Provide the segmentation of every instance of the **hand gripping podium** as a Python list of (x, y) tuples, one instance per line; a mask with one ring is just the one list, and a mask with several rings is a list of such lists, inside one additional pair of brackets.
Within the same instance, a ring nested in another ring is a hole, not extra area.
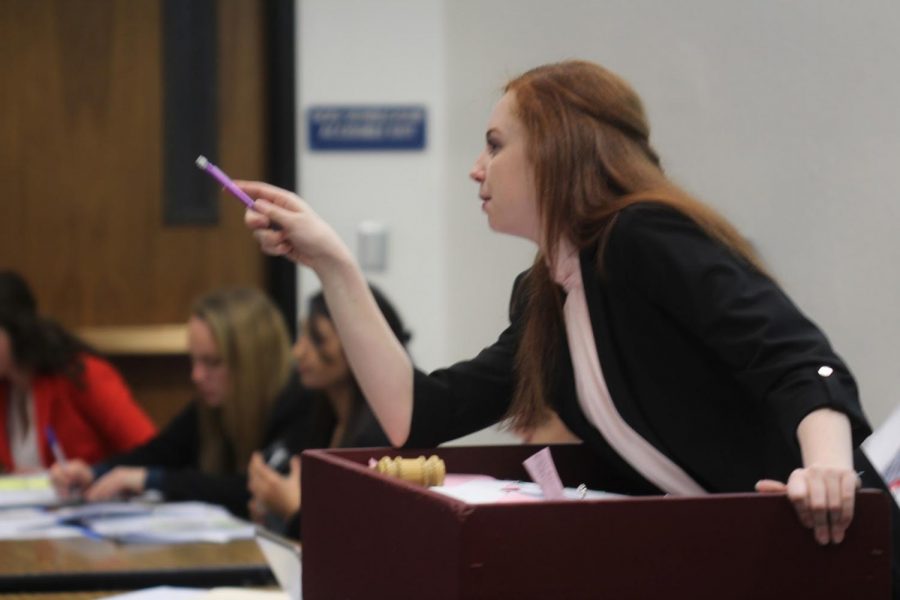
[[(795, 598), (885, 599), (890, 595), (890, 498), (877, 491), (862, 491), (857, 495), (856, 514), (843, 544), (818, 546), (809, 530), (801, 526), (790, 503), (782, 496), (735, 494), (683, 498), (631, 497), (618, 499), (471, 505), (368, 469), (368, 460), (386, 455), (409, 457), (436, 454), (445, 461), (448, 473), (489, 474), (499, 479), (528, 480), (521, 463), (540, 446), (442, 447), (425, 451), (385, 449), (317, 450), (303, 452), (303, 587), (305, 600), (391, 598), (454, 599), (471, 598), (610, 599), (651, 598), (732, 599)], [(581, 446), (553, 446), (552, 453), (564, 484), (571, 487), (596, 481), (597, 464)]]

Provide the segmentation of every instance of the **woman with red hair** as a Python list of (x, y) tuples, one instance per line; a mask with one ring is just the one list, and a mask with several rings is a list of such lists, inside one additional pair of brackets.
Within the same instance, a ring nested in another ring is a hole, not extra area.
[(427, 375), (415, 370), (379, 315), (352, 255), (334, 232), (297, 196), (262, 183), (243, 183), (243, 189), (258, 200), (245, 219), (267, 253), (286, 257), (316, 270), (354, 373), (393, 444), (433, 445), (510, 417), (513, 427), (527, 429), (541, 423), (550, 410), (604, 462), (604, 488), (628, 494), (696, 494), (749, 491), (787, 491), (801, 520), (820, 544), (841, 543), (852, 518), (860, 468), (873, 485), (883, 485), (857, 449), (870, 430), (861, 409), (853, 376), (821, 332), (786, 296), (739, 233), (720, 215), (667, 179), (649, 139), (649, 127), (640, 98), (622, 79), (599, 65), (578, 60), (540, 66), (510, 81), (489, 119), (485, 147), (470, 171), (492, 230), (532, 240), (538, 249), (532, 268), (517, 278), (513, 288), (510, 326), (479, 356)]

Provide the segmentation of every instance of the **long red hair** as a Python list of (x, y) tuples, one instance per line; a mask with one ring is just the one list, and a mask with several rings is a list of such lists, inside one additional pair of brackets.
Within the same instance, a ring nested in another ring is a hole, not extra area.
[(558, 243), (565, 238), (578, 250), (597, 247), (596, 269), (602, 272), (604, 244), (619, 211), (636, 202), (654, 202), (680, 211), (713, 237), (758, 268), (763, 269), (748, 243), (723, 217), (667, 180), (649, 140), (649, 127), (640, 98), (624, 80), (599, 65), (583, 61), (567, 61), (534, 68), (509, 82), (504, 90), (514, 96), (514, 111), (528, 132), (527, 152), (534, 169), (542, 242), (531, 271), (524, 284), (525, 325), (516, 358), (517, 385), (509, 413), (511, 427), (525, 429), (541, 424), (546, 418), (552, 376), (559, 361), (558, 335), (563, 327), (560, 295), (547, 266), (555, 263)]

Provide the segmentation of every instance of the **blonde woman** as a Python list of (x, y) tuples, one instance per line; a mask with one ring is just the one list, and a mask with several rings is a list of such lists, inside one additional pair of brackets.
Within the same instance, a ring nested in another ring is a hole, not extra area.
[(305, 430), (306, 407), (298, 401), (299, 386), (290, 351), (289, 336), (282, 316), (264, 294), (254, 289), (233, 289), (214, 292), (200, 299), (195, 305), (188, 323), (188, 343), (192, 366), (191, 375), (197, 397), (159, 435), (132, 451), (92, 466), (78, 460), (55, 466), (51, 472), (55, 484), (63, 495), (73, 489), (83, 489), (86, 500), (103, 500), (157, 489), (169, 500), (201, 500), (220, 504), (239, 516), (245, 516), (248, 498), (246, 468), (254, 451), (281, 446), (290, 451), (300, 444), (296, 438)]

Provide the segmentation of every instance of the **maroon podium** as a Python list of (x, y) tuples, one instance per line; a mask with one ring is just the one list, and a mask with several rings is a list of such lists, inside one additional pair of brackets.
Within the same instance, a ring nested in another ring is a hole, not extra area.
[[(650, 497), (509, 504), (472, 505), (368, 469), (369, 458), (436, 454), (445, 460), (448, 473), (487, 474), (502, 479), (529, 480), (521, 463), (540, 446), (445, 447), (423, 451), (380, 449), (306, 451), (303, 455), (303, 589), (306, 600), (329, 598), (426, 598), (431, 599), (498, 598), (688, 598), (697, 599), (822, 598), (886, 599), (890, 592), (890, 499), (876, 490), (859, 492), (855, 518), (842, 545), (818, 546), (809, 530), (801, 527), (789, 502), (782, 496), (735, 494), (686, 498)], [(554, 446), (552, 452), (564, 484), (572, 487), (593, 481), (598, 467), (589, 453), (580, 446)]]

